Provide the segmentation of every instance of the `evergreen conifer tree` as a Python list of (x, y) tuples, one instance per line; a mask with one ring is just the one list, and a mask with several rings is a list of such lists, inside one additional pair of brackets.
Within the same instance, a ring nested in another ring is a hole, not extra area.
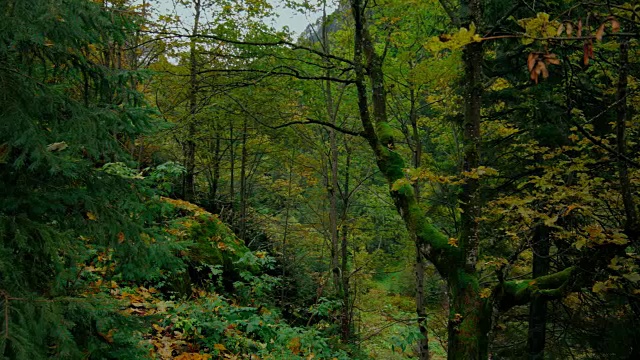
[(130, 161), (122, 145), (144, 132), (152, 130), (150, 110), (134, 87), (141, 75), (124, 69), (105, 59), (124, 59), (121, 51), (135, 26), (130, 12), (104, 8), (95, 2), (84, 0), (7, 0), (0, 3), (0, 357), (13, 359), (139, 358), (140, 354), (124, 353), (137, 348), (137, 340), (124, 330), (118, 331), (112, 336), (103, 336), (107, 329), (126, 329), (126, 318), (118, 316), (113, 301), (85, 293), (89, 282), (82, 270), (99, 256), (111, 256), (118, 259), (118, 267), (110, 275), (125, 280), (147, 276), (151, 267), (150, 257), (163, 259), (157, 252), (164, 247), (158, 242), (141, 241), (141, 235), (150, 219), (143, 203), (146, 197), (127, 176), (117, 176), (103, 169), (104, 164)]

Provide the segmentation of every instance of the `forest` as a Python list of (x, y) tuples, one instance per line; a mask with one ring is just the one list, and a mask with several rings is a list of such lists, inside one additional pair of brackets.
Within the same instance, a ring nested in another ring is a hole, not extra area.
[[(67, 359), (253, 360), (438, 359), (640, 359), (640, 2), (631, 0), (0, 0), (0, 356), (12, 360)], [(275, 23), (283, 8), (308, 25), (302, 32)]]

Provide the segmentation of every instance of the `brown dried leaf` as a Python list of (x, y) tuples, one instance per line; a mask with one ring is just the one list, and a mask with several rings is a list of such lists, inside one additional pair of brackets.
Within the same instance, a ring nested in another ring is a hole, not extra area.
[(544, 62), (538, 62), (536, 66), (536, 71), (538, 74), (542, 74), (543, 78), (548, 78), (549, 74), (548, 70)]
[(617, 21), (614, 17), (611, 21), (611, 28), (613, 33), (616, 33), (620, 31), (620, 25), (619, 21)]
[(588, 42), (585, 41), (584, 45), (583, 46), (583, 54), (584, 52), (583, 58), (583, 62), (585, 66), (588, 66), (589, 62), (590, 55), (589, 52), (589, 47)]
[(556, 54), (545, 54), (544, 56), (544, 60), (546, 64), (560, 65), (560, 60), (558, 59)]
[(572, 23), (568, 22), (567, 21), (566, 28), (566, 33), (568, 37), (571, 37), (573, 32), (573, 27)]
[(583, 20), (579, 19), (578, 24), (577, 37), (581, 37), (582, 35), (582, 30), (583, 28), (582, 21)]
[(596, 34), (596, 38), (598, 41), (602, 41), (604, 33), (605, 27), (605, 23), (602, 23), (599, 28)]
[(532, 81), (534, 81), (537, 85), (538, 83), (538, 72), (534, 71), (531, 71), (530, 73), (530, 77)]
[(527, 62), (529, 72), (530, 70), (530, 73), (533, 69), (538, 58), (538, 56), (537, 54), (532, 52), (532, 53), (529, 54)]
[(564, 23), (560, 24), (560, 25), (557, 30), (557, 35), (558, 37), (564, 32), (565, 28)]
[(102, 337), (107, 343), (111, 344), (114, 342), (113, 335), (115, 331), (115, 329), (112, 329), (107, 332), (109, 333), (103, 334), (105, 333), (98, 332), (98, 335)]

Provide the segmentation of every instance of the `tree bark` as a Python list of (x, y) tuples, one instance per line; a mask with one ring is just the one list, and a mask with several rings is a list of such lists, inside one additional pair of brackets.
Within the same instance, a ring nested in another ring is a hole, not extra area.
[[(338, 154), (336, 132), (333, 128), (329, 130), (329, 140), (330, 144), (329, 155), (329, 172), (327, 175), (327, 190), (329, 198), (329, 228), (331, 247), (331, 270), (333, 278), (334, 288), (336, 294), (341, 295), (343, 290), (341, 287), (340, 262), (340, 244), (338, 226)], [(336, 117), (333, 100), (331, 81), (327, 80), (324, 87), (325, 95), (325, 100), (328, 122), (335, 125)], [(328, 29), (326, 9), (326, 1), (323, 8), (322, 43), (324, 55), (330, 55), (330, 45), (328, 39)], [(331, 78), (331, 71), (327, 67), (326, 74), (327, 78)], [(329, 62), (328, 58), (325, 58), (326, 62)]]
[(231, 216), (230, 221), (232, 226), (235, 226), (236, 222), (235, 205), (235, 140), (234, 136), (235, 136), (234, 128), (233, 119), (230, 119), (229, 122), (230, 146), (229, 144), (230, 158), (230, 171), (229, 194), (230, 208)]
[(193, 201), (195, 196), (195, 160), (196, 144), (194, 140), (197, 131), (196, 127), (197, 101), (198, 81), (197, 76), (196, 37), (198, 33), (199, 22), (201, 10), (201, 0), (194, 0), (194, 11), (195, 9), (194, 24), (192, 30), (192, 37), (190, 43), (190, 76), (189, 99), (189, 123), (187, 129), (187, 136), (184, 145), (184, 155), (185, 171), (183, 186), (183, 198), (188, 201)]
[[(529, 360), (540, 360), (544, 359), (544, 355), (546, 332), (547, 299), (541, 296), (533, 296), (530, 303), (528, 339)], [(534, 232), (533, 245), (533, 263), (532, 276), (534, 279), (548, 275), (550, 262), (549, 257), (550, 250), (549, 229), (542, 224), (537, 226)]]
[(217, 122), (214, 124), (215, 130), (214, 134), (215, 138), (215, 142), (213, 152), (213, 172), (211, 188), (210, 193), (210, 200), (213, 207), (215, 213), (218, 213), (220, 209), (218, 202), (218, 189), (220, 181), (220, 172), (221, 154), (220, 156), (221, 148), (221, 134)]
[(351, 336), (351, 312), (352, 310), (350, 296), (350, 273), (348, 267), (348, 224), (349, 192), (349, 175), (351, 159), (350, 153), (347, 149), (346, 154), (345, 179), (343, 189), (343, 205), (341, 217), (341, 222), (342, 226), (341, 233), (341, 276), (342, 282), (341, 286), (343, 305), (343, 312), (341, 321), (342, 339), (344, 342), (348, 342)]
[[(426, 260), (422, 254), (417, 241), (415, 241), (416, 247), (416, 262), (415, 266), (416, 278), (416, 310), (418, 326), (422, 337), (418, 342), (418, 352), (420, 360), (427, 360), (430, 358), (429, 347), (429, 336), (427, 323), (426, 300), (424, 285), (426, 266)], [(413, 167), (417, 169), (421, 166), (422, 158), (422, 144), (418, 128), (417, 99), (414, 85), (410, 83), (410, 104), (409, 119), (412, 129), (412, 138), (414, 150), (413, 153)], [(416, 180), (413, 184), (416, 202), (420, 203), (420, 181)], [(412, 69), (414, 64), (411, 64)]]
[(243, 131), (241, 141), (241, 156), (240, 201), (240, 229), (239, 233), (241, 239), (247, 244), (246, 234), (247, 200), (247, 176), (246, 172), (247, 162), (247, 136), (248, 126), (246, 116), (243, 120)]
[(418, 343), (418, 352), (420, 360), (427, 360), (430, 358), (429, 347), (429, 338), (427, 322), (426, 301), (424, 289), (424, 284), (426, 265), (426, 261), (422, 255), (419, 246), (416, 246), (416, 262), (415, 266), (416, 280), (416, 310), (418, 327), (422, 337)]
[[(488, 332), (490, 328), (491, 310), (487, 300), (481, 298), (476, 267), (479, 249), (478, 218), (480, 214), (481, 204), (479, 179), (467, 178), (463, 186), (460, 198), (461, 206), (461, 230), (458, 245), (462, 252), (457, 271), (450, 274), (448, 280), (450, 292), (450, 307), (448, 356), (449, 360), (466, 359), (488, 359)], [(467, 45), (463, 51), (464, 73), (464, 91), (463, 152), (463, 172), (473, 172), (480, 165), (480, 133), (482, 90), (482, 72), (483, 50), (482, 43), (474, 42)], [(461, 6), (463, 26), (468, 27), (473, 23), (479, 28), (481, 20), (480, 0), (462, 0)]]
[[(282, 240), (282, 280), (286, 279), (287, 267), (288, 262), (287, 257), (287, 239), (289, 231), (289, 221), (291, 204), (292, 182), (293, 171), (294, 161), (294, 153), (295, 149), (293, 146), (291, 149), (291, 155), (289, 164), (286, 206), (285, 211), (285, 219), (284, 230)], [(286, 296), (287, 285), (282, 283), (281, 292), (281, 305), (284, 307)]]
[[(486, 359), (488, 355), (488, 334), (490, 327), (492, 310), (489, 301), (480, 296), (479, 282), (475, 267), (478, 251), (478, 239), (476, 219), (479, 206), (478, 184), (467, 185), (463, 190), (467, 209), (464, 229), (458, 246), (452, 246), (445, 235), (432, 225), (416, 201), (413, 185), (394, 186), (395, 182), (404, 178), (404, 162), (400, 154), (396, 153), (392, 130), (388, 123), (386, 111), (386, 94), (382, 69), (382, 60), (375, 50), (366, 26), (365, 11), (362, 0), (351, 0), (352, 12), (355, 21), (354, 46), (354, 63), (359, 110), (364, 134), (376, 156), (378, 167), (389, 183), (392, 198), (410, 233), (414, 234), (419, 249), (448, 282), (450, 298), (449, 340), (448, 359)], [(482, 44), (474, 43), (465, 48), (465, 74), (467, 94), (465, 109), (465, 169), (475, 169), (479, 161), (479, 148), (480, 134), (479, 129), (482, 86), (481, 80)], [(366, 60), (366, 73), (371, 81), (373, 109), (373, 122), (368, 105), (368, 93), (364, 83), (365, 68), (362, 64), (363, 56)], [(480, 12), (479, 0), (473, 0), (468, 4), (469, 14), (473, 14), (474, 22), (479, 24)]]
[(619, 57), (619, 78), (617, 88), (617, 118), (616, 125), (617, 135), (618, 171), (622, 197), (626, 216), (625, 231), (630, 239), (635, 240), (639, 232), (637, 208), (634, 201), (632, 188), (629, 177), (628, 165), (624, 158), (627, 152), (626, 127), (627, 127), (628, 111), (627, 98), (628, 92), (629, 54), (628, 56), (629, 44), (628, 39), (623, 39), (620, 44)]

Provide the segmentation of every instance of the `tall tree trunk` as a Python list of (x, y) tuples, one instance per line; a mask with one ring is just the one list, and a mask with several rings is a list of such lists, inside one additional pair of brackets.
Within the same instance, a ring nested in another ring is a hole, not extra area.
[[(622, 197), (626, 216), (625, 225), (625, 232), (632, 242), (636, 242), (640, 233), (640, 227), (636, 205), (633, 196), (633, 191), (629, 176), (628, 165), (624, 159), (627, 154), (627, 147), (626, 130), (628, 118), (628, 106), (627, 102), (628, 90), (629, 60), (629, 40), (625, 38), (621, 40), (619, 52), (619, 77), (617, 89), (617, 119), (616, 123), (617, 137), (617, 151), (619, 155), (618, 164), (618, 173)], [(637, 359), (640, 354), (640, 340), (635, 340), (632, 349), (628, 359)], [(630, 304), (633, 309), (638, 309), (638, 302), (630, 298)]]
[(470, 272), (464, 269), (459, 269), (456, 274), (448, 278), (450, 305), (450, 315), (448, 327), (448, 360), (479, 360), (488, 359), (488, 353), (489, 339), (488, 335), (491, 325), (492, 309), (488, 302), (480, 297), (479, 281), (475, 272)]
[(350, 281), (350, 273), (348, 267), (348, 219), (349, 197), (349, 178), (351, 159), (350, 151), (347, 149), (346, 154), (345, 179), (343, 189), (343, 199), (341, 219), (342, 228), (341, 229), (341, 274), (342, 282), (341, 287), (343, 304), (341, 324), (342, 339), (344, 342), (348, 342), (351, 336), (351, 321), (350, 290), (349, 279)]
[[(540, 360), (544, 359), (544, 353), (546, 333), (547, 300), (539, 296), (534, 296), (530, 303), (528, 339), (529, 360)], [(532, 276), (534, 279), (542, 276), (548, 275), (550, 262), (549, 255), (550, 251), (549, 228), (541, 224), (536, 227), (533, 238), (533, 263)]]
[[(414, 239), (416, 246), (416, 261), (415, 265), (416, 281), (416, 310), (418, 326), (422, 337), (418, 342), (418, 352), (420, 360), (427, 360), (430, 358), (429, 349), (429, 336), (427, 323), (426, 298), (424, 288), (426, 265), (426, 260), (422, 254), (418, 242)], [(417, 101), (415, 89), (411, 83), (410, 94), (410, 106), (409, 119), (412, 129), (412, 138), (414, 150), (413, 157), (413, 168), (419, 168), (422, 160), (422, 143), (419, 134), (417, 120), (418, 120), (417, 107)], [(416, 201), (420, 202), (420, 183), (418, 179), (413, 184)], [(414, 64), (409, 64), (412, 68)]]
[[(450, 297), (449, 341), (448, 359), (463, 359), (467, 360), (484, 359), (488, 358), (488, 336), (491, 320), (491, 303), (481, 298), (478, 275), (475, 268), (478, 252), (478, 239), (476, 219), (480, 204), (478, 193), (479, 184), (469, 183), (463, 190), (464, 207), (468, 209), (462, 219), (465, 225), (458, 246), (450, 246), (447, 238), (430, 223), (416, 201), (413, 186), (403, 185), (394, 190), (393, 184), (404, 177), (404, 160), (395, 150), (393, 134), (387, 119), (386, 108), (386, 94), (382, 69), (382, 60), (376, 52), (366, 25), (365, 11), (362, 0), (350, 0), (355, 24), (354, 39), (354, 59), (355, 81), (358, 94), (358, 106), (364, 134), (376, 156), (378, 166), (390, 185), (392, 198), (409, 231), (414, 235), (422, 252), (435, 266), (438, 271), (448, 282)], [(466, 47), (464, 55), (466, 87), (465, 122), (465, 168), (471, 169), (476, 168), (479, 161), (479, 129), (482, 86), (481, 80), (482, 44), (476, 42)], [(479, 24), (480, 14), (479, 0), (472, 0), (467, 6), (468, 13), (473, 14), (474, 22)], [(368, 108), (368, 92), (364, 83), (365, 73), (371, 81), (374, 125)], [(366, 60), (366, 71), (362, 64), (363, 56)]]
[[(330, 205), (329, 212), (329, 229), (331, 245), (331, 268), (335, 290), (338, 295), (345, 289), (341, 289), (340, 262), (340, 251), (338, 226), (338, 155), (336, 131), (330, 128), (329, 133), (330, 148), (329, 153), (329, 173), (327, 177), (327, 187)], [(329, 122), (335, 124), (336, 117), (333, 100), (332, 91), (332, 82), (328, 79), (325, 83), (325, 92), (327, 117)], [(330, 47), (328, 39), (328, 29), (326, 9), (326, 0), (323, 9), (322, 43), (325, 54), (330, 54)], [(331, 71), (327, 68), (326, 73), (327, 78), (331, 78)]]
[(241, 156), (240, 201), (240, 238), (247, 244), (246, 233), (247, 199), (247, 176), (246, 172), (247, 162), (247, 134), (248, 128), (246, 116), (243, 121), (243, 130), (241, 142)]
[(196, 144), (194, 140), (197, 131), (196, 126), (197, 101), (198, 81), (197, 77), (196, 36), (198, 33), (199, 21), (201, 9), (201, 0), (194, 0), (194, 11), (195, 9), (194, 24), (192, 30), (192, 37), (190, 43), (190, 70), (189, 105), (189, 123), (187, 129), (187, 136), (184, 145), (184, 160), (186, 172), (185, 171), (183, 186), (183, 197), (188, 201), (193, 201), (195, 196), (195, 160)]
[[(285, 213), (285, 221), (283, 234), (282, 241), (282, 280), (286, 279), (286, 273), (288, 261), (287, 258), (287, 240), (289, 229), (289, 221), (291, 202), (292, 183), (292, 179), (294, 160), (294, 146), (291, 149), (291, 156), (289, 164), (288, 183), (286, 204)], [(281, 306), (284, 307), (286, 296), (286, 290), (287, 288), (286, 284), (282, 284), (281, 291)]]
[(418, 352), (420, 360), (427, 360), (430, 358), (429, 349), (429, 338), (427, 322), (426, 301), (424, 288), (424, 284), (426, 265), (426, 261), (423, 256), (416, 240), (416, 261), (415, 265), (416, 285), (416, 311), (419, 330), (422, 336), (418, 343)]
[[(412, 129), (412, 139), (414, 148), (413, 159), (413, 167), (418, 169), (421, 165), (422, 160), (422, 143), (419, 132), (418, 127), (418, 120), (417, 101), (416, 92), (413, 84), (411, 84), (410, 93), (410, 107), (409, 118)], [(421, 183), (418, 179), (414, 183), (414, 190), (416, 201), (420, 202), (420, 191)], [(413, 64), (411, 64), (411, 68), (413, 69)]]
[[(458, 245), (462, 251), (457, 270), (449, 275), (450, 303), (448, 357), (451, 360), (466, 359), (486, 359), (488, 355), (488, 332), (490, 328), (491, 308), (485, 310), (486, 302), (481, 296), (476, 268), (479, 246), (479, 231), (477, 219), (480, 215), (481, 201), (479, 190), (480, 184), (478, 179), (468, 178), (463, 186), (460, 198), (461, 206), (461, 230)], [(463, 171), (471, 172), (478, 168), (480, 161), (480, 133), (482, 86), (482, 72), (483, 50), (482, 43), (475, 42), (466, 46), (463, 52), (465, 90), (464, 94), (463, 149)], [(473, 23), (480, 29), (481, 15), (480, 0), (461, 0), (463, 26), (468, 27)]]
[(218, 189), (220, 180), (221, 146), (221, 134), (217, 122), (214, 125), (214, 132), (215, 140), (213, 152), (213, 171), (211, 187), (210, 194), (210, 200), (212, 204), (215, 214), (219, 212), (218, 199)]
[(235, 211), (235, 140), (235, 136), (233, 120), (231, 118), (229, 121), (230, 147), (229, 146), (230, 156), (230, 179), (229, 188), (230, 206), (230, 210), (231, 216), (230, 221), (232, 226), (235, 226), (235, 220), (236, 216)]
[(623, 39), (620, 44), (619, 57), (619, 77), (617, 89), (617, 119), (616, 123), (617, 137), (617, 151), (619, 155), (618, 164), (618, 172), (626, 218), (625, 227), (625, 231), (631, 240), (637, 238), (640, 229), (638, 229), (638, 218), (637, 209), (633, 198), (627, 163), (623, 159), (626, 155), (627, 151), (626, 128), (627, 127), (628, 111), (627, 100), (628, 90), (629, 54), (628, 56), (629, 44), (628, 39)]

